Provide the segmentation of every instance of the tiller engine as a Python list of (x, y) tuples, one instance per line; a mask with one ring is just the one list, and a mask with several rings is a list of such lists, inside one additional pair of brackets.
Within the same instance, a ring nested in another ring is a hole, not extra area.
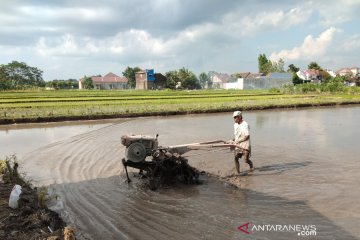
[(128, 174), (127, 167), (139, 169), (142, 176), (149, 179), (149, 185), (151, 189), (155, 189), (162, 184), (167, 183), (171, 183), (177, 180), (187, 184), (195, 184), (199, 182), (199, 171), (189, 165), (187, 159), (181, 155), (192, 150), (197, 150), (216, 147), (237, 147), (234, 144), (225, 142), (221, 140), (206, 142), (195, 143), (165, 147), (159, 147), (158, 142), (158, 134), (154, 137), (143, 135), (125, 135), (121, 137), (122, 144), (126, 147), (125, 156), (122, 160), (123, 165), (124, 165), (128, 182), (131, 181)]

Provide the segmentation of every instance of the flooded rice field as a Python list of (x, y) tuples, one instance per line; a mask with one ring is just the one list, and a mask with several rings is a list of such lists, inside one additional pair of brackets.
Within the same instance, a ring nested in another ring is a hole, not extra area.
[[(121, 160), (124, 156), (125, 148), (121, 145), (120, 138), (125, 133), (159, 135), (159, 145), (166, 146), (212, 140), (230, 140), (233, 136), (233, 124), (232, 113), (142, 118), (96, 122), (80, 122), (75, 125), (31, 125), (1, 126), (0, 131), (0, 152), (8, 154), (16, 153), (23, 169), (36, 185), (49, 185), (60, 198), (53, 206), (67, 222), (75, 226), (83, 239), (360, 239), (360, 162), (359, 132), (360, 126), (360, 106), (348, 107), (244, 112), (244, 118), (251, 127), (252, 157), (256, 170), (251, 175), (235, 176), (233, 155), (229, 150), (193, 151), (186, 154), (189, 164), (212, 175), (201, 175), (202, 184), (189, 186), (178, 185), (173, 188), (164, 188), (151, 192), (135, 177), (136, 171), (130, 172), (131, 184), (127, 183)], [(241, 171), (246, 171), (248, 167), (241, 161)]]

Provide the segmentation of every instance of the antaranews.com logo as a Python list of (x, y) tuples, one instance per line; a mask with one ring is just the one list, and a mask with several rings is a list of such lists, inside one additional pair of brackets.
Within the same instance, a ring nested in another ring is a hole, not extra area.
[(239, 230), (245, 234), (248, 234), (256, 232), (293, 232), (299, 236), (316, 236), (317, 232), (316, 229), (316, 225), (302, 225), (298, 224), (292, 225), (281, 225), (275, 224), (277, 225), (269, 224), (252, 224), (248, 222), (238, 227), (238, 231)]

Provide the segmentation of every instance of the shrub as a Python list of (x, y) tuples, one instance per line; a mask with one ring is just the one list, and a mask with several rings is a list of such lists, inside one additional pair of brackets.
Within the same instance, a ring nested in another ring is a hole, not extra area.
[(30, 183), (24, 179), (24, 177), (19, 174), (18, 171), (18, 166), (17, 159), (15, 155), (11, 155), (13, 156), (8, 157), (7, 156), (5, 160), (0, 160), (0, 173), (3, 174), (3, 181), (7, 183), (18, 184), (22, 186), (30, 186)]
[(307, 83), (303, 84), (299, 84), (295, 86), (295, 90), (296, 92), (305, 93), (312, 92), (316, 92), (320, 85), (312, 83)]
[(294, 89), (295, 90), (293, 85), (291, 84), (284, 84), (282, 89), (283, 93), (287, 94), (291, 94), (294, 93)]
[(6, 162), (6, 161), (1, 159), (0, 162), (0, 174), (5, 174), (5, 170), (7, 169)]
[(332, 81), (330, 82), (322, 85), (322, 92), (332, 92), (330, 93), (340, 92), (344, 90), (344, 86), (343, 83), (338, 82), (334, 82)]
[(280, 89), (274, 87), (269, 89), (269, 93), (281, 93)]

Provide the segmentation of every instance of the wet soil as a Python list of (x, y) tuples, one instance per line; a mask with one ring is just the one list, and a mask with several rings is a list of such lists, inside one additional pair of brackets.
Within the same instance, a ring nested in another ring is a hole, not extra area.
[(16, 240), (49, 239), (55, 240), (56, 239), (64, 239), (63, 231), (66, 224), (59, 216), (58, 214), (50, 210), (39, 207), (38, 203), (36, 190), (26, 186), (22, 187), (22, 192), (18, 201), (19, 205), (18, 209), (13, 209), (8, 206), (9, 197), (13, 187), (13, 184), (2, 181), (0, 175), (0, 239)]

